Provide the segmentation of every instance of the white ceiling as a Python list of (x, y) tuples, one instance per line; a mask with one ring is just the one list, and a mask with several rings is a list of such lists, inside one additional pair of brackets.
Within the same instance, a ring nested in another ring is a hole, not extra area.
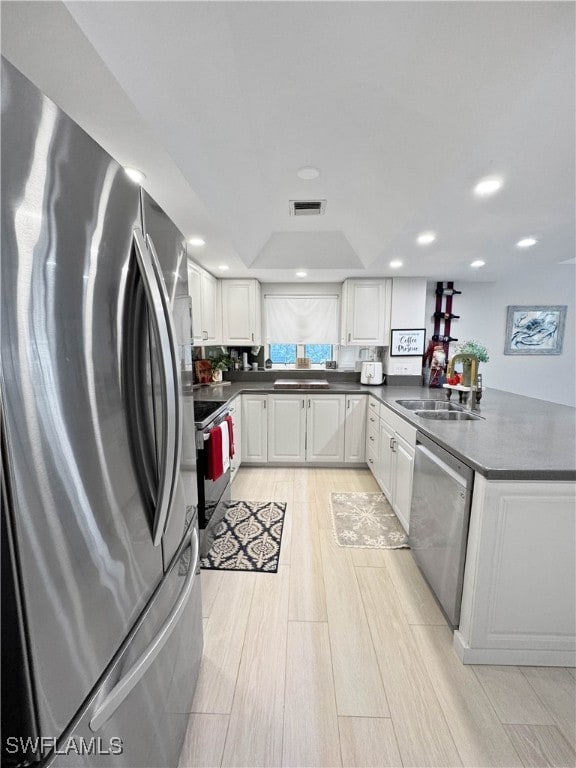
[[(123, 163), (137, 166), (147, 174), (146, 187), (188, 236), (200, 233), (208, 242), (194, 257), (217, 275), (219, 263), (231, 266), (226, 276), (252, 275), (266, 281), (293, 281), (296, 268), (308, 270), (308, 280), (333, 281), (349, 276), (405, 275), (458, 280), (511, 279), (516, 271), (544, 264), (573, 276), (573, 267), (560, 263), (574, 258), (575, 86), (574, 3), (559, 2), (189, 2), (74, 2), (2, 3), (2, 52)], [(292, 218), (288, 213), (289, 199), (327, 199), (325, 216)], [(470, 190), (478, 179), (496, 173), (505, 179), (503, 190), (492, 198), (476, 199)], [(322, 174), (314, 181), (302, 181), (295, 174), (304, 165), (318, 166)], [(438, 241), (424, 249), (414, 239), (424, 229), (438, 232)], [(539, 238), (538, 245), (524, 252), (514, 242), (528, 234)], [(474, 271), (468, 264), (481, 257), (486, 267)], [(392, 258), (404, 260), (400, 271), (388, 267)]]

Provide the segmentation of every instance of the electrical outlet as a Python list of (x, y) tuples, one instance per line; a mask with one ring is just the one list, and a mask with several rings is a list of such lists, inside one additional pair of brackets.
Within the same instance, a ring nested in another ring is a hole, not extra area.
[(409, 371), (409, 367), (406, 365), (404, 365), (399, 364), (395, 366), (395, 370), (394, 371), (395, 375), (407, 375)]

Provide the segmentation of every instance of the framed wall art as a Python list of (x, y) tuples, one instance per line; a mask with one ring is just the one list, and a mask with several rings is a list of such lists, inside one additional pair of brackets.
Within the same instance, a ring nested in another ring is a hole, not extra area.
[(391, 333), (390, 356), (423, 356), (424, 350), (426, 331), (425, 329), (392, 329)]
[(514, 305), (507, 308), (507, 320), (504, 355), (546, 355), (561, 354), (562, 350), (567, 305), (554, 306), (542, 305), (534, 305), (522, 306)]

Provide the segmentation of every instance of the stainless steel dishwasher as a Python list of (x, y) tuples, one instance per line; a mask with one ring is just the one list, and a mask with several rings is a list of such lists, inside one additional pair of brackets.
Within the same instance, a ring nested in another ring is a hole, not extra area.
[(414, 557), (421, 571), (432, 590), (452, 627), (456, 628), (459, 624), (464, 568), (474, 472), (466, 465), (424, 435), (417, 433), (410, 521), (409, 543)]

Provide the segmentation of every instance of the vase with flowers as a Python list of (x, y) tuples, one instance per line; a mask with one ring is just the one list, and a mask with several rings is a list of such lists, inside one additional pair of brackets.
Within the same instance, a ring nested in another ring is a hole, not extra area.
[(471, 378), (472, 357), (476, 358), (478, 362), (489, 362), (489, 357), (488, 352), (485, 346), (474, 340), (469, 340), (464, 342), (457, 347), (457, 353), (460, 355), (471, 355), (470, 359), (463, 358), (462, 361), (463, 366), (462, 383), (465, 386), (471, 387)]

